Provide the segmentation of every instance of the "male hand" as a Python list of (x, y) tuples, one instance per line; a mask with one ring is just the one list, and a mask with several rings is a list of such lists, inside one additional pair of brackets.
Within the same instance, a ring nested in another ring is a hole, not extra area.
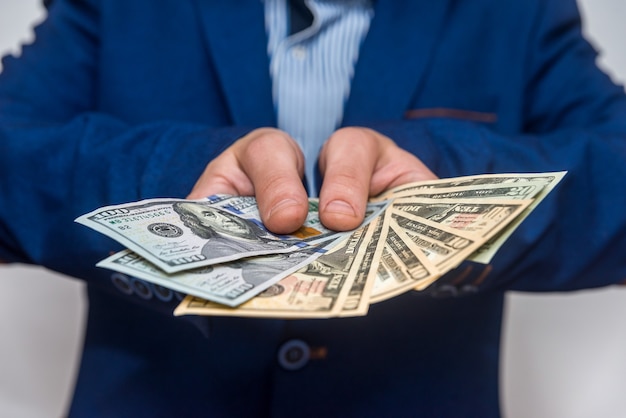
[(389, 138), (371, 129), (358, 127), (348, 127), (337, 130), (328, 140), (320, 152), (319, 164), (323, 179), (319, 197), (320, 219), (327, 228), (338, 230), (349, 230), (358, 227), (363, 220), (368, 199), (388, 189), (415, 181), (430, 180), (438, 178), (416, 156), (400, 148)]
[(286, 132), (273, 128), (259, 128), (239, 139), (216, 158), (209, 163), (187, 198), (198, 199), (214, 194), (220, 193), (243, 196), (256, 196), (261, 218), (265, 226), (271, 231), (278, 234), (288, 234), (302, 226), (308, 213), (308, 197), (302, 182), (304, 167), (304, 157), (297, 143)]
[[(239, 139), (219, 156), (209, 163), (188, 197), (194, 199), (217, 193), (237, 195), (255, 195), (264, 225), (272, 232), (282, 234), (293, 232), (303, 224), (308, 212), (308, 198), (302, 182), (304, 166), (304, 157), (297, 143), (285, 132), (272, 128), (260, 128)], [(326, 142), (320, 154), (319, 164), (324, 179), (320, 192), (320, 219), (327, 228), (340, 231), (357, 228), (363, 220), (368, 199), (387, 189), (411, 182), (437, 178), (417, 157), (400, 148), (388, 137), (366, 128), (351, 127), (337, 130)]]

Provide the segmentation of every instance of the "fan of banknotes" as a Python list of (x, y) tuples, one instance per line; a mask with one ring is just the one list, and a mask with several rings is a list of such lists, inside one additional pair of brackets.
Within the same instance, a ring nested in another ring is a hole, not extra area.
[(410, 291), (422, 291), (464, 260), (487, 264), (514, 230), (564, 176), (565, 172), (490, 174), (442, 179), (408, 184), (388, 191), (369, 202), (364, 223), (357, 229), (346, 233), (327, 230), (319, 221), (317, 200), (310, 198), (308, 219), (299, 230), (289, 235), (273, 235), (262, 224), (254, 197), (215, 195), (202, 200), (153, 199), (101, 208), (81, 216), (76, 221), (112, 238), (128, 248), (101, 261), (97, 265), (159, 285), (187, 295), (175, 310), (174, 315), (203, 315), (278, 318), (322, 318), (366, 315), (370, 304), (380, 302)]

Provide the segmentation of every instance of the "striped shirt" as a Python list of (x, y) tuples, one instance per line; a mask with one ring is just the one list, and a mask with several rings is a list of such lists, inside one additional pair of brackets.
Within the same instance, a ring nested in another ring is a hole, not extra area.
[(350, 86), (361, 43), (367, 33), (374, 12), (370, 0), (304, 0), (313, 16), (312, 25), (297, 33), (289, 34), (289, 0), (264, 0), (266, 28), (268, 33), (268, 53), (270, 57), (270, 70), (273, 86), (273, 98), (277, 116), (278, 128), (287, 132), (297, 141), (305, 156), (305, 170), (306, 182), (310, 196), (315, 196), (319, 185), (315, 184), (318, 156), (322, 145), (342, 122), (344, 105), (350, 93)]

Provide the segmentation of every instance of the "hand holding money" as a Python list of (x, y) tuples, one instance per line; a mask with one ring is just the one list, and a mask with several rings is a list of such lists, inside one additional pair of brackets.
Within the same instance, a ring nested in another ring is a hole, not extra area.
[(369, 304), (383, 301), (411, 290), (423, 290), (464, 260), (488, 263), (501, 245), (530, 212), (555, 186), (566, 173), (483, 175), (410, 183), (388, 191), (368, 203), (364, 222), (353, 231), (337, 232), (325, 228), (320, 219), (317, 200), (309, 199), (309, 211), (303, 226), (291, 235), (274, 235), (263, 226), (255, 198), (218, 195), (203, 200), (157, 199), (102, 208), (77, 218), (80, 222), (119, 241), (130, 249), (103, 260), (99, 265), (188, 294), (175, 311), (177, 315), (185, 314), (301, 318), (365, 315)]
[[(305, 162), (299, 146), (294, 139), (285, 132), (275, 128), (259, 128), (244, 136), (209, 163), (188, 197), (192, 199), (200, 199), (215, 194), (226, 194), (242, 196), (256, 196), (260, 218), (268, 230), (278, 234), (288, 234), (300, 227), (307, 213), (307, 197), (302, 181), (305, 168)], [(338, 231), (353, 230), (362, 223), (369, 196), (378, 194), (385, 190), (410, 182), (436, 179), (435, 175), (415, 156), (400, 148), (389, 138), (368, 128), (351, 127), (337, 130), (326, 142), (319, 155), (319, 168), (324, 179), (320, 193), (320, 218), (327, 228)], [(308, 164), (307, 179), (314, 179), (315, 160)]]

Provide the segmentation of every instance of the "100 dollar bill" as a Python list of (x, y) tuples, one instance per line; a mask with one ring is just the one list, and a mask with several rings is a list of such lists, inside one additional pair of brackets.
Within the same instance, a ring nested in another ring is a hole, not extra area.
[(370, 304), (391, 298), (412, 289), (422, 290), (465, 259), (487, 263), (516, 227), (560, 181), (566, 172), (548, 173), (478, 175), (407, 184), (386, 192), (369, 202), (365, 220), (360, 228), (345, 233), (327, 230), (320, 222), (317, 199), (310, 199), (308, 216), (302, 228), (290, 235), (271, 234), (262, 224), (255, 197), (216, 195), (203, 200), (155, 199), (105, 207), (79, 217), (76, 221), (115, 239), (129, 249), (105, 259), (97, 265), (134, 276), (190, 295), (177, 308), (175, 315), (189, 314), (294, 318), (319, 318), (365, 315)]
[[(338, 233), (324, 228), (319, 220), (316, 201), (311, 201), (309, 215), (304, 225), (292, 235), (279, 235), (269, 232), (262, 224), (255, 199), (251, 197), (233, 197), (219, 195), (203, 200), (163, 199), (151, 199), (133, 203), (105, 207), (81, 216), (75, 220), (114, 239), (168, 273), (172, 273), (254, 256), (292, 252), (327, 239), (343, 237), (348, 233)], [(368, 205), (365, 223), (369, 222), (386, 208), (390, 202), (377, 202)]]
[[(239, 305), (257, 295), (283, 278), (311, 263), (323, 253), (324, 249), (310, 246), (294, 252), (251, 257), (230, 262), (207, 266), (171, 274), (167, 274), (139, 255), (128, 250), (121, 251), (98, 263), (97, 266), (120, 272), (190, 295), (199, 297), (232, 307)], [(335, 244), (329, 241), (328, 247)]]
[[(273, 285), (260, 294), (236, 308), (232, 308), (197, 297), (187, 296), (174, 311), (176, 316), (192, 314), (200, 315), (303, 319), (308, 318), (322, 318), (366, 315), (369, 304), (360, 303), (354, 304), (355, 290), (353, 286), (363, 255), (362, 249), (372, 237), (371, 224), (358, 229), (328, 252), (324, 253), (311, 263)], [(349, 299), (348, 308), (345, 312), (343, 307)], [(356, 286), (364, 291), (368, 286)]]

